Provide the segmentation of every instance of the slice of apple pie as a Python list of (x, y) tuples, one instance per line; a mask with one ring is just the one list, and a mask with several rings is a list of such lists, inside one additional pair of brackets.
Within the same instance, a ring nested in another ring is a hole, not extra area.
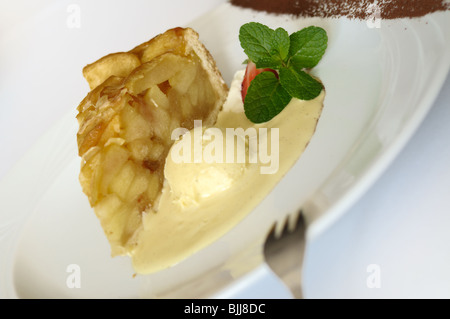
[(137, 231), (142, 227), (142, 215), (151, 212), (157, 203), (163, 185), (165, 160), (173, 141), (171, 137), (172, 130), (179, 127), (193, 129), (194, 120), (202, 120), (205, 125), (213, 125), (227, 94), (228, 89), (211, 55), (200, 41), (196, 32), (189, 28), (175, 28), (167, 31), (127, 52), (112, 53), (83, 68), (83, 75), (88, 82), (91, 90), (78, 107), (79, 130), (77, 136), (79, 155), (83, 158), (79, 178), (82, 188), (95, 212), (110, 243), (113, 256), (126, 254), (131, 251), (136, 244)]

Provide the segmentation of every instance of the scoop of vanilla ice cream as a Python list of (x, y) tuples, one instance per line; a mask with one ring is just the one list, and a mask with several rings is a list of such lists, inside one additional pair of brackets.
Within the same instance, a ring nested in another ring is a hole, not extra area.
[(226, 157), (227, 147), (232, 147), (236, 155), (238, 144), (234, 137), (227, 136), (225, 129), (217, 128), (211, 128), (197, 127), (182, 136), (180, 140), (176, 141), (166, 159), (165, 170), (165, 175), (166, 181), (176, 201), (184, 207), (193, 205), (197, 205), (201, 202), (230, 188), (236, 180), (242, 177), (246, 167), (246, 161), (240, 163), (234, 160), (231, 162), (226, 162)]

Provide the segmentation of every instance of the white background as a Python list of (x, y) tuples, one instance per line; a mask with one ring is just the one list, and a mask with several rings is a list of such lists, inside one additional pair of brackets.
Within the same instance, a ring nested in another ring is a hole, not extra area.
[[(420, 128), (398, 157), (381, 177), (355, 205), (343, 217), (315, 242), (309, 243), (305, 266), (304, 284), (306, 298), (450, 298), (450, 292), (450, 167), (450, 78), (446, 82), (432, 109)], [(145, 22), (147, 30), (142, 30), (143, 21), (136, 21), (136, 25), (121, 25), (120, 16), (114, 17), (118, 24), (99, 28), (99, 41), (104, 42), (104, 52), (86, 50), (76, 30), (64, 29), (67, 6), (72, 2), (60, 0), (58, 5), (47, 6), (55, 1), (39, 1), (0, 2), (0, 150), (0, 179), (9, 171), (42, 134), (80, 101), (87, 89), (81, 77), (80, 69), (85, 65), (73, 63), (74, 57), (82, 54), (84, 60), (88, 61), (105, 53), (117, 51), (115, 47), (115, 35), (125, 33), (129, 36), (130, 47), (141, 42), (145, 35), (158, 33), (176, 24), (181, 25), (214, 8), (225, 0), (195, 0), (196, 5), (186, 6), (186, 1), (176, 0), (164, 2), (155, 1), (155, 12), (148, 12), (148, 18)], [(250, 297), (284, 297), (285, 293), (273, 287), (278, 283), (269, 280), (251, 283), (236, 295)], [(57, 39), (49, 39), (45, 36), (54, 28), (63, 28), (62, 34), (73, 38), (73, 55), (59, 56)], [(372, 264), (379, 265), (381, 288), (368, 288), (367, 279), (370, 274), (366, 268)], [(68, 87), (58, 81), (61, 75), (68, 72), (79, 78), (79, 86)], [(61, 10), (61, 25), (45, 23), (47, 17), (56, 11)], [(36, 50), (49, 50), (48, 59), (38, 61), (34, 58)], [(28, 86), (39, 87), (41, 93), (34, 96), (27, 96)], [(30, 25), (43, 26), (30, 36)], [(81, 20), (83, 28), (96, 21)], [(104, 14), (108, 14), (107, 0), (104, 4)], [(76, 1), (82, 9), (84, 1)], [(125, 6), (122, 14), (130, 14)], [(5, 74), (15, 74), (6, 79)]]

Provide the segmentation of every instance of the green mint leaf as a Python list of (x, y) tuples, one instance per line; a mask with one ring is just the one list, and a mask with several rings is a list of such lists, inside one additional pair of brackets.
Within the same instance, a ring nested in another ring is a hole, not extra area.
[(295, 69), (291, 67), (289, 68), (281, 68), (279, 74), (280, 79), (280, 83), (285, 90), (293, 97), (303, 100), (310, 100), (316, 98), (321, 92), (323, 88), (322, 84), (315, 79), (310, 75), (303, 71)]
[(287, 31), (282, 28), (277, 28), (274, 32), (272, 40), (272, 55), (275, 56), (284, 62), (287, 58), (289, 54), (290, 46), (290, 37)]
[(300, 70), (304, 68), (311, 68), (317, 65), (324, 54), (327, 47), (328, 38), (325, 30), (319, 27), (310, 26), (290, 35), (290, 43), (289, 56), (291, 57), (289, 63), (297, 69)]
[(272, 40), (274, 32), (275, 31), (262, 24), (254, 22), (250, 22), (241, 26), (239, 33), (239, 39), (242, 47), (249, 58), (254, 62), (262, 60), (268, 60), (272, 58), (271, 52), (272, 50)]
[(244, 108), (247, 118), (254, 123), (263, 123), (270, 120), (281, 112), (290, 101), (291, 97), (281, 85), (274, 73), (267, 71), (261, 73), (254, 78), (251, 83), (247, 92), (244, 103)]
[(251, 22), (241, 26), (239, 33), (239, 39), (242, 47), (249, 58), (251, 60), (256, 64), (257, 68), (272, 68), (277, 69), (281, 67), (288, 55), (290, 41), (288, 33), (281, 28), (274, 30), (260, 23)]

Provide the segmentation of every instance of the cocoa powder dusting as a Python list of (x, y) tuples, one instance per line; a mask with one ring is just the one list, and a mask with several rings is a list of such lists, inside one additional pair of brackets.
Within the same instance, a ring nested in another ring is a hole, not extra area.
[(348, 0), (230, 0), (231, 4), (237, 6), (277, 14), (291, 14), (296, 16), (311, 17), (345, 17), (357, 19), (368, 19), (373, 13), (373, 5), (376, 4), (379, 9), (379, 15), (383, 19), (410, 18), (421, 17), (433, 12), (450, 10), (450, 2), (445, 0)]

